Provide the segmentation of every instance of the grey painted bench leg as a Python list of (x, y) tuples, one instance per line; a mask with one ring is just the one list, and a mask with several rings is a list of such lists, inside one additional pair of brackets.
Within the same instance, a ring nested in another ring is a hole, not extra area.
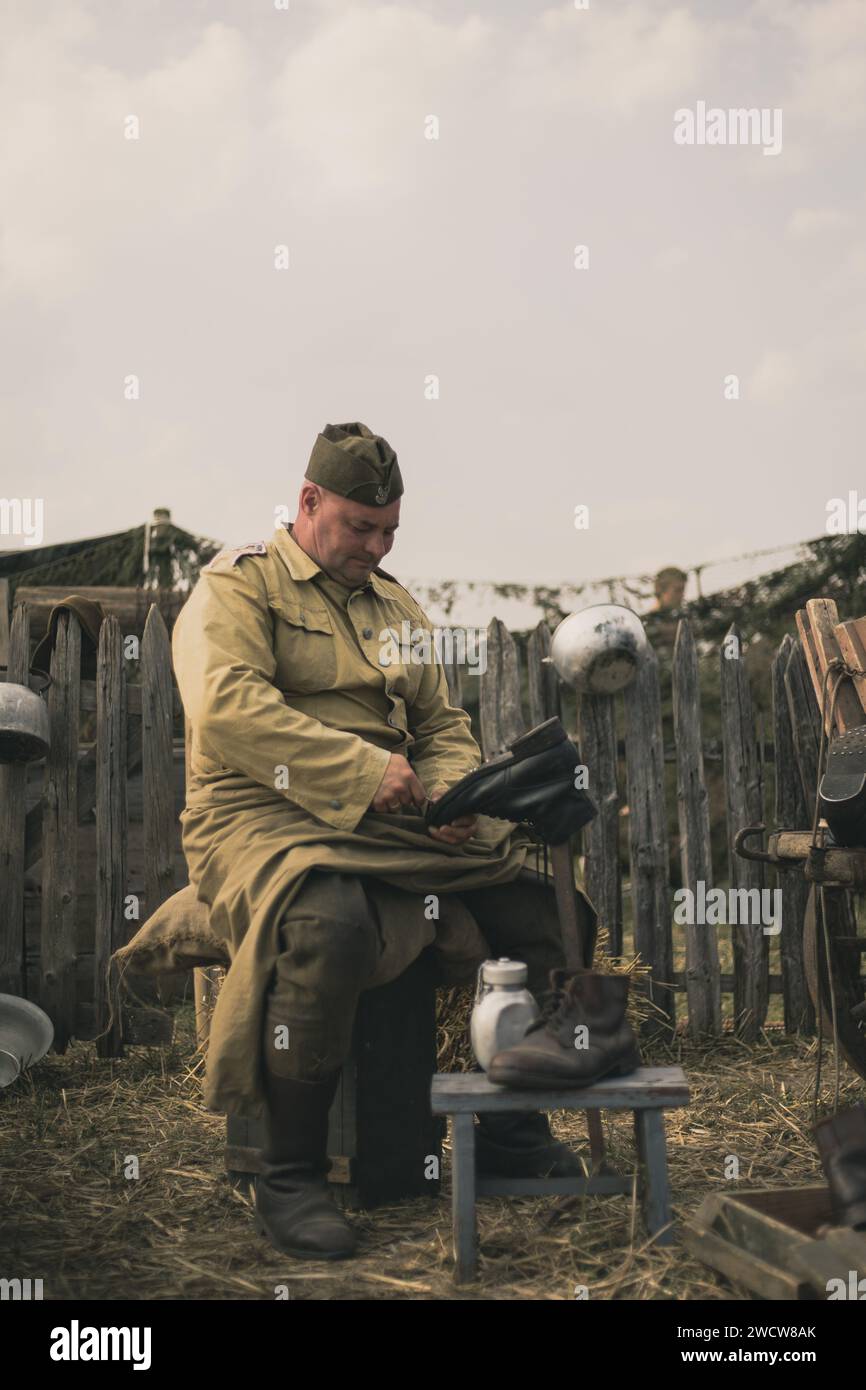
[(666, 1245), (673, 1241), (673, 1230), (668, 1225), (671, 1219), (663, 1109), (642, 1109), (635, 1111), (635, 1130), (638, 1153), (643, 1169), (643, 1206), (645, 1222), (648, 1234), (653, 1235), (664, 1227), (669, 1227), (658, 1237), (657, 1244)]
[(452, 1115), (452, 1222), (455, 1265), (455, 1283), (470, 1282), (476, 1275), (476, 1206), (475, 1141), (474, 1117), (472, 1113)]

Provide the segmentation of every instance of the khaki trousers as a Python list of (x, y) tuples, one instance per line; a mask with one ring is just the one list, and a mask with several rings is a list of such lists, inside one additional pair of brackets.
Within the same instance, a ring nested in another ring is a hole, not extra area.
[[(273, 1075), (304, 1081), (318, 1081), (343, 1065), (349, 1055), (358, 997), (378, 972), (383, 946), (377, 902), (377, 879), (315, 870), (310, 873), (280, 925), (281, 950), (268, 991), (262, 1039), (265, 1069)], [(553, 889), (545, 883), (515, 882), (456, 894), (475, 920), (494, 957), (507, 956), (527, 963), (529, 988), (536, 997), (549, 986), (549, 971), (565, 964)], [(404, 892), (407, 921), (422, 909), (424, 899), (417, 893)], [(585, 941), (592, 925), (591, 908), (579, 898)], [(392, 912), (396, 889), (387, 887)]]

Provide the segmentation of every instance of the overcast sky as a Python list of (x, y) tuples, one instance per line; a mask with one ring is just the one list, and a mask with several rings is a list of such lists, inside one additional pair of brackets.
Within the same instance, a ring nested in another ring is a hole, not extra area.
[[(312, 443), (323, 424), (362, 419), (396, 448), (406, 485), (402, 525), (387, 567), (404, 580), (464, 579), (552, 583), (701, 562), (822, 533), (828, 499), (866, 486), (864, 459), (866, 16), (864, 0), (750, 3), (564, 3), (340, 0), (183, 0), (6, 1), (3, 5), (0, 88), (2, 497), (43, 497), (46, 543), (128, 528), (166, 505), (179, 525), (232, 544), (268, 537), (281, 502), (293, 509)], [(781, 150), (767, 155), (760, 144), (677, 145), (674, 112), (699, 106), (781, 111)], [(739, 377), (739, 400), (724, 398), (727, 375)], [(574, 529), (577, 505), (589, 507), (589, 529)], [(289, 269), (275, 268), (275, 247), (288, 246)], [(129, 376), (140, 379), (140, 399), (124, 399)], [(577, 245), (588, 246), (588, 268), (574, 268)], [(705, 589), (727, 575), (707, 570)]]

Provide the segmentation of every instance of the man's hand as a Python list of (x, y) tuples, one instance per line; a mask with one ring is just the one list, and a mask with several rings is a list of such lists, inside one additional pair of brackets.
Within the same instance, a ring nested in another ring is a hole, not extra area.
[(422, 808), (427, 799), (425, 789), (406, 758), (399, 754), (391, 754), (385, 774), (370, 804), (370, 809), (378, 813), (400, 811), (402, 807), (414, 805)]
[[(477, 816), (469, 815), (459, 817), (449, 824), (438, 828), (428, 827), (428, 833), (434, 838), (446, 844), (457, 845), (463, 844), (471, 838), (477, 827)], [(447, 788), (443, 786), (434, 789), (430, 796), (430, 801), (436, 801), (442, 796)]]

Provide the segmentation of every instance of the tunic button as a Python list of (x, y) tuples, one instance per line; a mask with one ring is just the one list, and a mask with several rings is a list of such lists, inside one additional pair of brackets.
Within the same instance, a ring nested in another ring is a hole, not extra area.
[(332, 809), (337, 810), (342, 809), (342, 804), (341, 800), (335, 798), (330, 801), (330, 805)]
[(365, 627), (362, 634), (364, 638), (370, 640), (373, 636), (373, 630), (369, 627)]

